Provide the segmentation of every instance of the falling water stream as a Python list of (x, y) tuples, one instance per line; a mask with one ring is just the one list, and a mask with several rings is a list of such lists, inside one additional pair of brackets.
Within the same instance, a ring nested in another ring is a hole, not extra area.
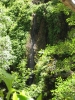
[(31, 85), (33, 82), (34, 76), (32, 72), (32, 70), (33, 70), (35, 65), (34, 60), (34, 54), (35, 52), (34, 47), (36, 43), (35, 42), (37, 41), (35, 41), (36, 27), (36, 15), (33, 16), (33, 20), (32, 24), (33, 22), (30, 34), (31, 36), (30, 45), (30, 49), (28, 62), (28, 66), (31, 70), (31, 74), (28, 81), (28, 85)]

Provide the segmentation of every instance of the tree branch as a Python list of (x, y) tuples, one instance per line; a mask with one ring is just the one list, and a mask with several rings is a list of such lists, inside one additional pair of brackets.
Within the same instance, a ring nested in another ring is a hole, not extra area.
[(72, 10), (75, 11), (75, 0), (62, 0), (62, 2)]

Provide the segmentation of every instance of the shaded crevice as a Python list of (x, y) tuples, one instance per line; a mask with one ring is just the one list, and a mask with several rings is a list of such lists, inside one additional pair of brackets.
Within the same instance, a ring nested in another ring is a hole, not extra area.
[(37, 27), (36, 23), (37, 25), (36, 20), (36, 15), (33, 15), (32, 28), (31, 26), (30, 37), (31, 37), (30, 42), (30, 46), (29, 50), (30, 48), (29, 52), (28, 61), (28, 65), (27, 65), (29, 69), (30, 67), (31, 73), (31, 74), (27, 82), (28, 85), (31, 85), (33, 83), (34, 77), (34, 73), (33, 75), (32, 70), (34, 70), (35, 63), (34, 59), (35, 51), (36, 39), (35, 41), (36, 35), (35, 37), (36, 33), (36, 25)]
[[(29, 69), (30, 67), (31, 71), (34, 70), (35, 62), (37, 54), (37, 53), (40, 49), (44, 49), (46, 45), (47, 40), (46, 33), (46, 27), (45, 29), (46, 25), (45, 27), (45, 22), (44, 18), (40, 19), (39, 20), (39, 15), (38, 17), (35, 13), (33, 16), (33, 18), (32, 25), (30, 33), (30, 41), (29, 45), (30, 43), (28, 58), (28, 65), (27, 65)], [(34, 76), (32, 72), (29, 79), (28, 78), (28, 83), (26, 84), (31, 85), (32, 84), (34, 80)]]

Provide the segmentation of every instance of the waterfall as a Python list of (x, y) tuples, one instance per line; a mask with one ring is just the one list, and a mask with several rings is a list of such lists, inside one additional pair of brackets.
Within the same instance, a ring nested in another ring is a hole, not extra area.
[(32, 84), (34, 79), (34, 74), (33, 76), (32, 70), (33, 70), (35, 65), (34, 58), (35, 51), (36, 39), (35, 41), (36, 35), (35, 37), (36, 33), (36, 15), (34, 15), (33, 18), (32, 27), (30, 33), (31, 37), (30, 42), (30, 50), (28, 60), (28, 68), (32, 69), (31, 70), (31, 74), (28, 80), (27, 84), (30, 85)]
[(31, 74), (28, 80), (27, 79), (27, 84), (30, 85), (34, 82), (34, 73), (33, 75), (32, 70), (34, 70), (35, 63), (34, 58), (35, 55), (37, 55), (37, 53), (35, 53), (41, 49), (44, 49), (46, 45), (47, 36), (46, 31), (45, 21), (43, 17), (41, 18), (39, 18), (39, 16), (35, 14), (33, 14), (33, 19), (31, 23), (32, 27), (31, 25), (30, 36), (29, 44), (28, 49), (29, 47), (28, 54), (28, 68), (32, 69), (31, 70)]

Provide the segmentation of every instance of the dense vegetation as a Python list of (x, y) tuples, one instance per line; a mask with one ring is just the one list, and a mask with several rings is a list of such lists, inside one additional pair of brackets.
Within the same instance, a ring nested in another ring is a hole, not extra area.
[(72, 11), (59, 1), (61, 0), (33, 0), (33, 3), (32, 0), (1, 0), (0, 3), (0, 99), (3, 100), (34, 100), (74, 100), (75, 98), (75, 28), (75, 12)]

